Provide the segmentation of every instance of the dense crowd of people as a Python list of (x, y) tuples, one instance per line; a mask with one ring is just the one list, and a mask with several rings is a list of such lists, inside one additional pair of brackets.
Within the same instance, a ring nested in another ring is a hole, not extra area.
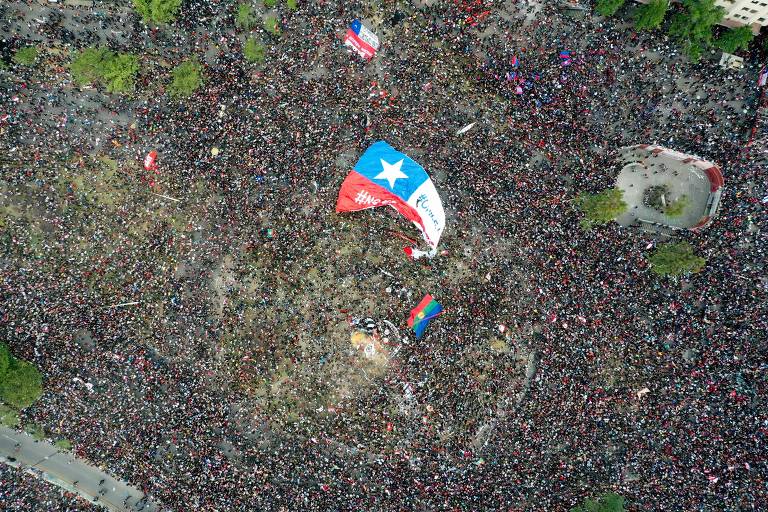
[[(50, 48), (38, 67), (14, 69), (3, 89), (3, 206), (0, 326), (13, 352), (42, 368), (46, 393), (21, 415), (72, 441), (76, 453), (140, 488), (167, 510), (563, 510), (609, 489), (625, 496), (629, 510), (764, 510), (768, 505), (765, 451), (768, 418), (760, 403), (766, 387), (765, 152), (759, 136), (747, 147), (760, 96), (752, 75), (678, 57), (674, 44), (655, 33), (635, 33), (619, 20), (571, 19), (554, 3), (481, 2), (483, 9), (445, 0), (422, 7), (374, 10), (359, 2), (301, 2), (295, 13), (280, 7), (282, 37), (261, 36), (268, 44), (267, 62), (251, 67), (240, 54), (244, 35), (233, 26), (235, 3), (189, 0), (171, 26), (147, 28), (132, 14), (48, 6), (48, 22), (37, 25), (24, 2), (4, 7), (3, 30), (13, 36), (4, 51), (35, 42)], [(703, 232), (678, 234), (708, 260), (704, 271), (680, 280), (663, 279), (649, 272), (646, 257), (657, 236), (611, 224), (583, 232), (571, 200), (579, 193), (613, 187), (619, 147), (653, 142), (717, 162), (726, 178), (722, 206), (713, 224)], [(379, 139), (411, 155), (432, 175), (449, 217), (438, 257), (424, 263), (405, 260), (398, 236), (418, 237), (403, 220), (379, 210), (344, 216), (332, 212), (338, 187), (359, 154)], [(356, 358), (348, 352), (350, 319), (370, 318), (403, 326), (407, 312), (428, 291), (446, 308), (421, 341), (407, 339), (391, 352), (385, 373), (352, 390), (338, 391)], [(146, 56), (136, 93), (126, 97), (72, 87), (65, 50), (99, 43)], [(205, 85), (189, 99), (173, 102), (164, 92), (164, 69), (195, 55), (204, 65)], [(369, 18), (383, 45), (368, 64), (345, 50), (339, 38), (352, 18)], [(11, 510), (32, 510), (40, 489), (3, 470), (12, 483)], [(150, 148), (159, 151), (159, 173), (148, 177), (139, 164)], [(44, 510), (72, 510), (74, 506), (48, 497)], [(68, 20), (51, 26), (51, 13), (61, 9)], [(479, 124), (461, 137), (455, 131), (474, 120)], [(500, 337), (509, 350), (488, 349)]]
[(27, 473), (13, 466), (2, 464), (0, 468), (0, 499), (5, 510), (54, 510), (72, 512), (92, 509), (90, 504), (72, 493), (60, 489), (54, 485), (40, 480), (37, 476)]

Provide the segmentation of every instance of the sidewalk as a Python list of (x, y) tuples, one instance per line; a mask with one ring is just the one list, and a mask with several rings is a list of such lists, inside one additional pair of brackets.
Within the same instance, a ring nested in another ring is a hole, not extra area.
[[(145, 495), (139, 490), (114, 478), (97, 468), (76, 457), (71, 453), (58, 448), (46, 441), (36, 441), (30, 436), (5, 427), (0, 427), (0, 462), (24, 469), (34, 475), (71, 492), (76, 493), (91, 502), (101, 505), (111, 511), (124, 512), (144, 511), (149, 512), (159, 512), (160, 508), (152, 502), (137, 504)], [(103, 485), (98, 484), (104, 479)], [(101, 490), (104, 494), (98, 494)]]

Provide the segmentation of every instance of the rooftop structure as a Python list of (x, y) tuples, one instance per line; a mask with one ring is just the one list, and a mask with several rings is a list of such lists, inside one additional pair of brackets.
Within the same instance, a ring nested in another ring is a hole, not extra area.
[(647, 228), (658, 231), (685, 229), (697, 230), (706, 227), (715, 215), (719, 204), (723, 183), (722, 175), (718, 166), (705, 160), (655, 145), (642, 144), (621, 149), (621, 159), (625, 163), (616, 180), (616, 186), (624, 192), (624, 199), (630, 208), (616, 221), (623, 226), (641, 224)]

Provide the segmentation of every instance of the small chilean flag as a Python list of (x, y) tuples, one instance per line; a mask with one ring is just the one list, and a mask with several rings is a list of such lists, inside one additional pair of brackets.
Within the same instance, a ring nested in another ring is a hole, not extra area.
[(380, 45), (378, 38), (373, 32), (363, 25), (360, 20), (355, 19), (352, 23), (350, 27), (347, 31), (344, 40), (344, 44), (350, 47), (360, 56), (368, 60), (373, 58)]
[(440, 315), (443, 310), (442, 306), (428, 293), (422, 300), (411, 312), (408, 321), (408, 326), (412, 328), (418, 340), (422, 336), (430, 320)]
[(150, 171), (157, 171), (158, 167), (157, 161), (158, 155), (157, 151), (151, 150), (146, 156), (144, 160), (144, 166), (145, 170)]

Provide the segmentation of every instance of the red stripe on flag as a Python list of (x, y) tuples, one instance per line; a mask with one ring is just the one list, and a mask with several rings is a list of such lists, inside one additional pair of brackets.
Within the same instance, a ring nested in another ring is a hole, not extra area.
[(402, 215), (419, 226), (424, 232), (424, 225), (418, 212), (402, 199), (379, 185), (374, 183), (367, 178), (355, 171), (351, 171), (340, 188), (336, 208), (336, 212), (356, 211), (383, 206), (390, 206), (396, 210)]

